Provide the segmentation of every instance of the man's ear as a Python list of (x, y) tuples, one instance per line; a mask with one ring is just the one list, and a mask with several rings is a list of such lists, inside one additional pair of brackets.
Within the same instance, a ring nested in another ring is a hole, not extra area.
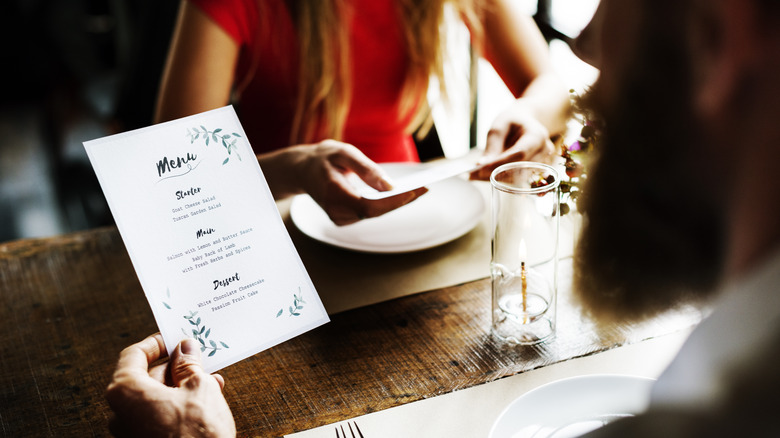
[(696, 111), (705, 117), (711, 117), (729, 110), (741, 89), (741, 85), (759, 60), (760, 52), (759, 26), (760, 21), (756, 15), (757, 11), (754, 0), (705, 0), (698, 3), (705, 13), (693, 14), (695, 22), (690, 29), (692, 61), (694, 66), (694, 81), (693, 85)]

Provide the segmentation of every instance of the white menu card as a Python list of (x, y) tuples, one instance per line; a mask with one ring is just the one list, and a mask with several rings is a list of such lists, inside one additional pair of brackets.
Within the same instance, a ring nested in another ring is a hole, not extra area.
[(86, 149), (166, 345), (170, 354), (181, 339), (192, 337), (200, 341), (205, 371), (213, 372), (328, 322), (328, 316), (285, 228), (265, 179), (233, 108), (229, 106), (196, 115), (83, 143)]

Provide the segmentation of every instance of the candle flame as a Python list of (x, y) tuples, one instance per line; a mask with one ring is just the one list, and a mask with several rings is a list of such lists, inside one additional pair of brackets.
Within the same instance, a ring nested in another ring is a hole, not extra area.
[(521, 239), (519, 244), (518, 253), (519, 258), (521, 262), (525, 262), (527, 255), (527, 250), (526, 246), (525, 241), (524, 239)]

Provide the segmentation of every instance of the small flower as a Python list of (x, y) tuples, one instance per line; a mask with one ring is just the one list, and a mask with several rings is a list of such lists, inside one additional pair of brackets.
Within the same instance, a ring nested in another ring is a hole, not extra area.
[(569, 178), (578, 178), (583, 174), (585, 169), (583, 165), (573, 160), (568, 160), (565, 164), (565, 172)]
[(587, 156), (597, 145), (600, 132), (598, 123), (590, 119), (589, 112), (579, 105), (579, 97), (575, 94), (574, 90), (570, 90), (577, 119), (582, 125), (579, 137), (568, 146), (561, 145), (561, 157), (565, 160), (564, 167), (568, 180), (561, 180), (561, 196), (560, 214), (565, 216), (571, 209), (571, 203), (576, 204), (587, 176)]

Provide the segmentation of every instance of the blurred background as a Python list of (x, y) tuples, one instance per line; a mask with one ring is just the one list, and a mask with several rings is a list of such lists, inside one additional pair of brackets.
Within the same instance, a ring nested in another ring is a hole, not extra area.
[[(4, 88), (0, 97), (0, 242), (22, 238), (49, 236), (112, 224), (112, 218), (81, 142), (151, 124), (155, 97), (179, 2), (175, 0), (4, 0), (0, 20)], [(515, 0), (534, 17), (550, 43), (556, 67), (570, 88), (581, 90), (594, 80), (597, 72), (574, 57), (566, 44), (567, 39), (576, 36), (595, 10), (598, 0)], [(479, 109), (498, 108), (509, 96), (488, 66), (479, 65)]]
[(29, 237), (48, 236), (110, 224), (112, 219), (83, 147), (83, 141), (150, 124), (154, 99), (178, 4), (178, 0), (4, 0), (0, 38), (2, 44), (4, 88), (0, 105), (0, 241)]

